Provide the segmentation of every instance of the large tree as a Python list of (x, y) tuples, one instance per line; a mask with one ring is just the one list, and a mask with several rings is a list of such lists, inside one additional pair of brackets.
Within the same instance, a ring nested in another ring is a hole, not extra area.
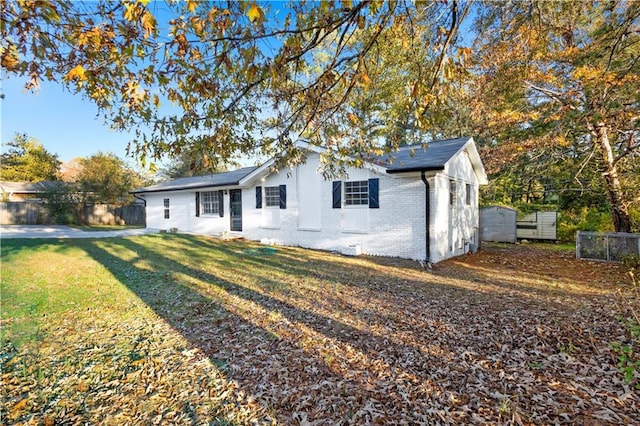
[[(184, 152), (212, 152), (218, 158), (212, 163), (224, 163), (239, 152), (271, 155), (282, 151), (291, 158), (294, 154), (292, 142), (302, 134), (312, 142), (336, 147), (341, 153), (372, 150), (370, 141), (319, 124), (354, 120), (345, 108), (358, 88), (376, 87), (376, 79), (385, 75), (375, 71), (380, 46), (396, 33), (403, 40), (393, 40), (398, 60), (409, 61), (418, 44), (431, 61), (417, 72), (405, 73), (403, 95), (385, 100), (395, 122), (422, 125), (426, 110), (435, 101), (454, 57), (454, 43), (461, 20), (470, 10), (468, 1), (300, 1), (281, 3), (242, 1), (204, 1), (168, 2), (131, 1), (74, 2), (6, 0), (2, 8), (2, 65), (8, 73), (28, 76), (27, 88), (36, 89), (41, 79), (57, 80), (95, 102), (115, 129), (137, 129), (137, 137), (129, 149), (143, 161), (150, 156), (157, 160), (164, 154), (176, 156)], [(432, 30), (412, 39), (422, 25)], [(396, 62), (394, 68), (402, 72), (402, 62)]]
[(1, 157), (0, 168), (0, 180), (10, 181), (29, 182), (49, 181), (58, 180), (58, 174), (61, 162), (58, 158), (58, 155), (47, 151), (41, 143), (25, 134), (16, 134), (13, 139), (5, 144), (4, 152)]
[[(217, 157), (206, 152), (193, 152), (193, 150), (185, 150), (176, 156), (167, 164), (158, 170), (157, 175), (160, 179), (172, 179), (184, 177), (198, 176), (213, 173), (225, 172), (228, 169), (223, 165), (215, 162)], [(228, 162), (232, 165), (238, 165), (234, 162)]]
[[(482, 113), (495, 138), (493, 165), (497, 170), (509, 170), (517, 159), (531, 163), (531, 180), (552, 173), (551, 165), (561, 169), (573, 168), (575, 182), (590, 182), (592, 170), (600, 170), (611, 209), (615, 231), (630, 231), (632, 227), (629, 211), (640, 204), (638, 196), (638, 165), (640, 158), (640, 2), (615, 1), (597, 2), (530, 1), (503, 3), (490, 3), (480, 9), (477, 25), (480, 36), (475, 44), (478, 50), (479, 79), (476, 85), (480, 94)], [(520, 177), (527, 175), (521, 171)]]
[[(428, 139), (454, 136), (450, 128), (443, 132), (433, 124), (443, 121), (442, 113), (453, 111), (449, 102), (461, 89), (456, 83), (457, 75), (464, 69), (465, 61), (471, 50), (464, 47), (449, 50), (449, 54), (444, 59), (431, 46), (433, 35), (448, 31), (436, 25), (437, 21), (433, 19), (413, 20), (411, 16), (401, 15), (394, 18), (394, 24), (384, 29), (371, 28), (355, 31), (349, 45), (356, 48), (372, 38), (372, 32), (377, 31), (376, 40), (369, 52), (360, 81), (352, 87), (347, 99), (334, 107), (339, 113), (311, 123), (308, 129), (311, 138), (318, 133), (330, 134), (335, 138), (345, 140), (358, 139), (373, 149), (423, 142)], [(314, 64), (321, 69), (326, 61), (333, 60), (332, 56), (321, 52), (314, 56)], [(455, 19), (462, 20), (468, 8)]]
[(131, 201), (130, 191), (145, 184), (143, 177), (129, 166), (121, 159), (114, 154), (100, 152), (87, 158), (80, 159), (81, 166), (77, 176), (77, 182), (79, 190), (84, 194), (84, 201), (118, 204), (124, 204)]

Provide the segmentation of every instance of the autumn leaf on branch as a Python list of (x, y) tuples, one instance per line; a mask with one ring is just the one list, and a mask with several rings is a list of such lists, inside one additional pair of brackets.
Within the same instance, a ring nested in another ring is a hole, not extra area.
[(264, 14), (261, 7), (254, 3), (248, 8), (248, 9), (246, 13), (247, 16), (252, 23), (258, 21), (256, 22), (261, 22), (264, 18)]
[(81, 82), (85, 81), (87, 79), (85, 75), (85, 70), (83, 66), (81, 65), (77, 65), (67, 73), (65, 77), (66, 79), (67, 80)]
[[(454, 52), (454, 39), (459, 23), (458, 8), (467, 9), (467, 2), (415, 4), (411, 1), (389, 2), (293, 2), (286, 4), (263, 2), (165, 2), (162, 7), (147, 1), (53, 3), (50, 8), (38, 8), (33, 4), (10, 0), (3, 11), (6, 33), (2, 46), (23, 39), (33, 55), (16, 57), (4, 55), (5, 70), (20, 74), (24, 69), (34, 69), (32, 78), (60, 79), (95, 102), (106, 119), (116, 129), (136, 130), (140, 136), (130, 145), (130, 153), (139, 157), (175, 156), (192, 146), (223, 163), (240, 154), (257, 153), (269, 155), (287, 151), (293, 140), (303, 135), (315, 144), (331, 145), (345, 152), (389, 150), (411, 139), (406, 135), (422, 130), (423, 120), (413, 121), (413, 112), (435, 87), (429, 65)], [(445, 27), (450, 43), (443, 43), (435, 29)], [(132, 98), (127, 82), (137, 80), (139, 87)], [(420, 89), (406, 93), (407, 78)], [(393, 126), (392, 136), (382, 140), (379, 136)], [(378, 134), (367, 134), (366, 128), (379, 129)], [(353, 115), (360, 120), (339, 121)]]

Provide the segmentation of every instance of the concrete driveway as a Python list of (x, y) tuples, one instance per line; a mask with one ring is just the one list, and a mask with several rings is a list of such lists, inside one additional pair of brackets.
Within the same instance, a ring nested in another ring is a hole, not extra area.
[(155, 229), (145, 228), (139, 228), (111, 231), (85, 231), (62, 225), (2, 225), (0, 228), (0, 239), (11, 238), (100, 238), (111, 237), (134, 236), (159, 232)]

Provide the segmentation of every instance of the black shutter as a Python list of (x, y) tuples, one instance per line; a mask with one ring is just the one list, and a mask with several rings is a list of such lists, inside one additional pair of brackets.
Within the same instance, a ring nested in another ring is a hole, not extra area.
[(286, 209), (286, 185), (280, 185), (279, 188), (279, 195), (280, 195), (279, 199), (280, 205), (280, 209)]
[(342, 191), (341, 186), (341, 181), (334, 181), (332, 182), (333, 186), (333, 202), (332, 207), (335, 208), (341, 208), (341, 195)]
[(198, 217), (200, 216), (200, 192), (195, 192), (195, 203), (196, 205), (195, 216)]
[(379, 178), (372, 178), (368, 180), (368, 198), (369, 208), (379, 208)]
[(262, 187), (260, 186), (256, 186), (256, 209), (261, 209), (262, 207)]
[(222, 217), (224, 216), (224, 192), (223, 190), (219, 190), (218, 192), (219, 202), (219, 216)]

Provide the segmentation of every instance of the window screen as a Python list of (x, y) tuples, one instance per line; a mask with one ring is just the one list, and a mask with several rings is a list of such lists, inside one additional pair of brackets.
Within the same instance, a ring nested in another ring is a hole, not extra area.
[(449, 202), (450, 206), (455, 206), (456, 204), (456, 183), (454, 180), (450, 180), (450, 195)]
[(349, 182), (344, 182), (345, 194), (345, 205), (368, 205), (368, 181), (353, 181)]
[(170, 217), (170, 199), (166, 198), (164, 200), (164, 217), (165, 219), (169, 219)]
[(265, 187), (265, 205), (268, 207), (280, 207), (280, 191), (278, 186), (272, 186), (270, 187)]
[(207, 192), (202, 192), (200, 197), (201, 207), (202, 214), (219, 214), (219, 196), (218, 191), (211, 191)]

